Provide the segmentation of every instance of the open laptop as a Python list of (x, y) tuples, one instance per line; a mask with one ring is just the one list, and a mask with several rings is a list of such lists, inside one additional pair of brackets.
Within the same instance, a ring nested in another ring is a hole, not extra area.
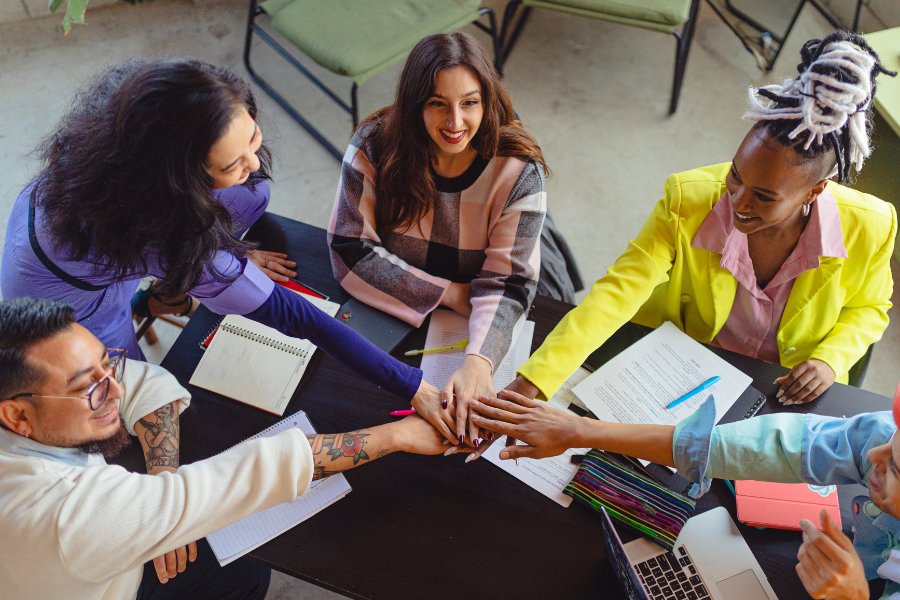
[(602, 508), (607, 554), (629, 600), (778, 600), (761, 568), (725, 508), (719, 507), (690, 518), (677, 538), (673, 552), (668, 552), (643, 538), (623, 544), (606, 510)]

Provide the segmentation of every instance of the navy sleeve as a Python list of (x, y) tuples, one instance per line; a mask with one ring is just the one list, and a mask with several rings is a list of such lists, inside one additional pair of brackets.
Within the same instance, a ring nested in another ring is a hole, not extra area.
[(384, 352), (354, 330), (320, 310), (298, 294), (276, 285), (271, 295), (259, 308), (242, 316), (278, 330), (289, 336), (307, 339), (330, 356), (363, 377), (407, 401), (411, 401), (418, 389), (422, 379), (422, 371), (401, 362)]

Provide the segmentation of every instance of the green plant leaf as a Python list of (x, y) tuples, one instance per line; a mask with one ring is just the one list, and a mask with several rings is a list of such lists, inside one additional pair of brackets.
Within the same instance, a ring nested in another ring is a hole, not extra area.
[[(89, 0), (68, 0), (65, 15), (61, 26), (64, 35), (70, 31), (72, 22), (84, 25), (84, 16)], [(61, 5), (62, 0), (51, 0), (51, 8), (54, 2), (57, 8)]]
[[(62, 31), (65, 36), (71, 29), (72, 22), (84, 25), (84, 16), (89, 0), (48, 0), (48, 6), (51, 13), (55, 13), (65, 1), (67, 4), (66, 11), (61, 26)], [(123, 0), (133, 5), (139, 2), (144, 2), (144, 0)], [(145, 0), (152, 3), (153, 0)]]
[(67, 6), (67, 10), (72, 16), (73, 21), (80, 24), (84, 25), (84, 16), (89, 0), (68, 0)]

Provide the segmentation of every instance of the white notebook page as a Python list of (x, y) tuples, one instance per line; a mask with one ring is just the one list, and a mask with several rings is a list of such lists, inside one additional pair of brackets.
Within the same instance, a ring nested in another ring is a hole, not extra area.
[[(290, 337), (274, 329), (238, 315), (228, 315), (223, 320), (190, 380), (191, 384), (226, 396), (278, 415), (283, 414), (316, 348), (309, 340)], [(332, 317), (338, 311), (339, 305), (325, 300), (304, 296), (309, 301)]]
[[(307, 492), (293, 501), (275, 506), (245, 518), (207, 536), (209, 542), (221, 566), (224, 566), (311, 517), (349, 493), (352, 489), (342, 473), (313, 482)], [(283, 420), (249, 439), (272, 436), (293, 427), (299, 428), (307, 435), (316, 433), (305, 413), (301, 411)]]

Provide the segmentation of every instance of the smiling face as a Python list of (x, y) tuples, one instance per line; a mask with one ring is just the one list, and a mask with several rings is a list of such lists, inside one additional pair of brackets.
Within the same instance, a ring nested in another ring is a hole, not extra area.
[(38, 396), (51, 396), (55, 397), (21, 398), (4, 401), (0, 406), (0, 419), (7, 428), (49, 446), (60, 447), (79, 447), (93, 442), (107, 440), (119, 434), (122, 426), (118, 405), (125, 392), (113, 376), (109, 378), (110, 386), (106, 399), (96, 411), (91, 409), (86, 398), (87, 388), (107, 375), (111, 371), (107, 347), (81, 325), (73, 324), (68, 328), (45, 340), (35, 343), (27, 352), (28, 365), (45, 375), (41, 385), (25, 391)]
[(260, 161), (257, 155), (262, 143), (262, 134), (256, 122), (250, 115), (245, 107), (240, 106), (225, 133), (211, 148), (207, 161), (208, 169), (214, 180), (214, 189), (221, 189), (244, 183), (250, 174), (260, 169)]
[(456, 155), (470, 150), (472, 140), (480, 127), (484, 112), (481, 86), (474, 72), (464, 66), (457, 66), (438, 72), (433, 93), (426, 102), (423, 111), (424, 124), (432, 141), (432, 145), (437, 155)]
[(735, 156), (726, 181), (728, 196), (734, 213), (733, 222), (738, 230), (748, 235), (771, 227), (789, 227), (798, 223), (802, 217), (802, 205), (813, 203), (828, 183), (821, 178), (819, 162), (805, 163), (790, 149), (767, 138), (764, 132), (752, 129), (744, 139)]
[(874, 467), (869, 477), (868, 484), (870, 498), (876, 507), (896, 518), (900, 518), (900, 437), (895, 434), (889, 443), (878, 446), (870, 450), (867, 455)]

